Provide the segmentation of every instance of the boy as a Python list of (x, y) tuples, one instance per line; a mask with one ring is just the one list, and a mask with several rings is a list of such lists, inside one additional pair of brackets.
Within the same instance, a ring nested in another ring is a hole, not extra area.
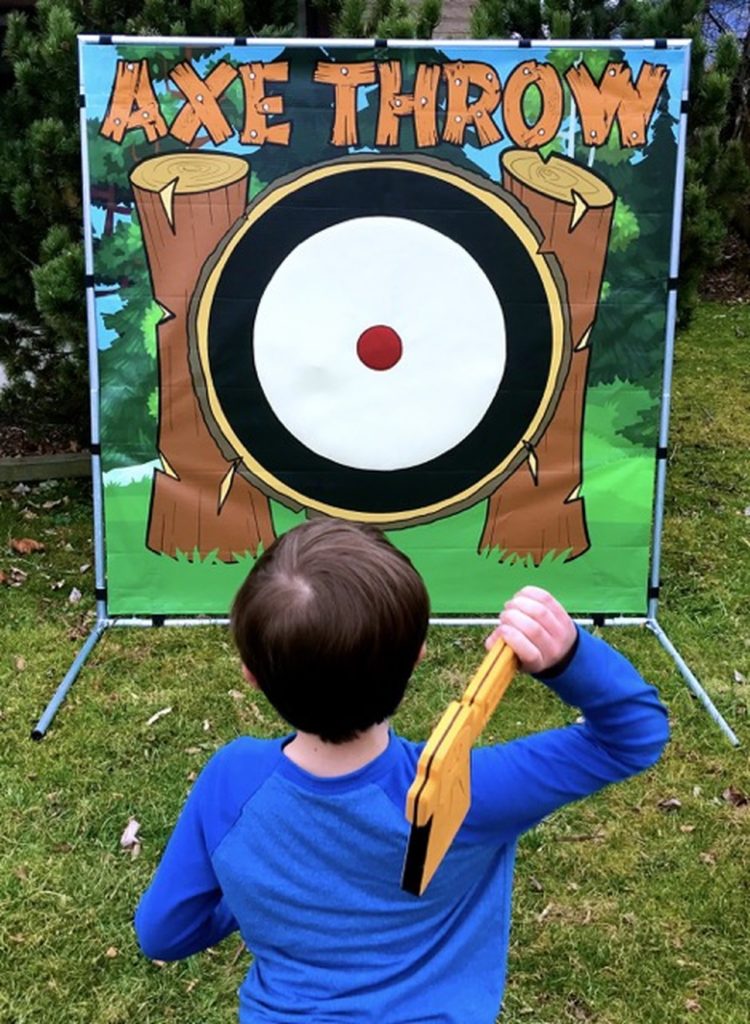
[(402, 739), (389, 729), (388, 720), (398, 706), (414, 667), (423, 655), (429, 609), (425, 586), (409, 561), (377, 531), (334, 520), (314, 519), (284, 535), (260, 558), (235, 598), (231, 624), (247, 680), (262, 691), (297, 732), (278, 740), (236, 739), (213, 755), (193, 787), (152, 883), (136, 910), (136, 930), (143, 951), (152, 959), (175, 960), (211, 946), (238, 928), (255, 958), (239, 990), (241, 1022), (328, 1024), (491, 1024), (502, 998), (509, 933), (513, 862), (517, 837), (560, 806), (654, 764), (667, 738), (666, 710), (630, 664), (602, 641), (578, 630), (559, 604), (544, 591), (528, 586), (507, 603), (488, 646), (500, 635), (517, 653), (522, 669), (539, 677), (586, 716), (584, 722), (472, 752), (472, 806), (462, 827), (422, 898), (402, 892), (399, 882), (409, 829), (403, 812), (422, 746)]

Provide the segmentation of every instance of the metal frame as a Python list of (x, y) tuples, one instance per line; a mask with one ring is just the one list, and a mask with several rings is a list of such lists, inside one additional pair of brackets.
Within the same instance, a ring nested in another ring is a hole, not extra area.
[[(667, 463), (667, 452), (677, 305), (677, 291), (687, 128), (686, 102), (688, 98), (691, 43), (688, 39), (659, 40), (661, 48), (684, 48), (684, 70), (670, 252), (665, 348), (656, 473), (648, 610), (646, 616), (593, 616), (574, 619), (581, 625), (610, 626), (640, 626), (649, 629), (670, 656), (685, 683), (732, 745), (740, 746), (737, 737), (657, 620), (658, 611)], [(229, 619), (221, 617), (108, 617), (106, 606), (104, 545), (103, 488), (99, 442), (99, 383), (94, 286), (87, 283), (86, 295), (90, 377), (95, 576), (97, 621), (31, 734), (33, 739), (41, 740), (87, 659), (108, 628), (137, 627), (228, 625)], [(85, 270), (89, 283), (93, 274), (93, 247), (90, 214), (90, 185), (85, 105), (81, 100), (81, 117)], [(404, 50), (415, 47), (416, 40), (284, 40), (277, 41), (285, 47), (322, 46), (329, 48), (373, 46)], [(466, 49), (548, 47), (553, 42), (546, 40), (430, 40), (430, 46)], [(192, 45), (211, 44), (237, 45), (238, 39), (111, 36), (106, 41), (114, 43), (174, 44), (189, 41)], [(656, 47), (656, 39), (637, 40), (555, 40), (553, 45), (581, 49), (616, 45), (625, 47)], [(495, 626), (497, 618), (481, 617), (431, 617), (432, 626)], [(79, 36), (79, 92), (84, 97), (82, 47), (87, 43), (99, 43), (101, 35)], [(241, 40), (243, 44), (278, 42), (251, 38)]]

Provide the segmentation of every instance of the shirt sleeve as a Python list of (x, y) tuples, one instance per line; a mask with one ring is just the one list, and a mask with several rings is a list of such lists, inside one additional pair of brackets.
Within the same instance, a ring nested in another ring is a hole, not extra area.
[(223, 756), (227, 748), (223, 748), (208, 763), (197, 779), (183, 808), (149, 888), (144, 894), (135, 913), (135, 929), (140, 947), (148, 958), (169, 961), (186, 957), (216, 944), (239, 927), (223, 899), (220, 887), (212, 866), (210, 842), (206, 822), (217, 802)]
[(667, 713), (654, 688), (645, 682), (630, 662), (604, 642), (581, 629), (575, 655), (562, 671), (543, 681), (567, 703), (581, 709), (584, 719), (581, 723), (539, 733), (501, 745), (476, 749), (472, 753), (472, 804), (465, 823), (466, 834), (502, 843), (512, 840), (561, 806), (642, 771), (657, 761), (668, 738)]

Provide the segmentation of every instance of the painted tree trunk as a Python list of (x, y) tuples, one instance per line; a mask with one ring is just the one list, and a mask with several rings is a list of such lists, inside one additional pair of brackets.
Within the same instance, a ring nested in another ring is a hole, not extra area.
[(566, 553), (566, 561), (582, 555), (590, 545), (585, 514), (584, 500), (581, 496), (583, 420), (590, 351), (589, 342), (596, 315), (616, 197), (607, 184), (592, 172), (564, 158), (552, 155), (546, 163), (537, 151), (511, 150), (502, 156), (503, 186), (526, 207), (543, 234), (540, 251), (556, 256), (566, 285), (572, 348), (570, 365), (555, 412), (531, 459), (499, 487), (490, 497), (480, 550), (498, 548), (504, 555), (530, 556), (538, 566), (546, 555)]
[(158, 447), (162, 465), (154, 474), (147, 540), (149, 549), (175, 557), (179, 551), (190, 559), (215, 552), (223, 562), (235, 561), (238, 554), (258, 551), (260, 545), (267, 547), (274, 537), (267, 497), (237, 472), (238, 462), (229, 462), (219, 450), (204, 421), (189, 366), (188, 331), (188, 307), (203, 264), (230, 227), (243, 215), (246, 206), (248, 162), (226, 155), (178, 153), (145, 160), (132, 171), (131, 182), (142, 228), (154, 297), (165, 312), (158, 326), (159, 415)]

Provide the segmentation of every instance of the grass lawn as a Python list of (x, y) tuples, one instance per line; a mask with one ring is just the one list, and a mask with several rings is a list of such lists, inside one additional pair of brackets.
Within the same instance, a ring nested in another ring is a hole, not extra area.
[[(646, 775), (555, 814), (520, 842), (505, 1024), (682, 1024), (747, 1024), (750, 981), (750, 822), (748, 757), (750, 685), (750, 415), (750, 307), (706, 304), (677, 345), (664, 554), (661, 621), (745, 745), (735, 751), (692, 698), (654, 637), (644, 631), (610, 631), (607, 635), (661, 690), (672, 714), (673, 738), (663, 761)], [(181, 963), (159, 967), (138, 953), (131, 918), (194, 775), (214, 749), (243, 731), (271, 737), (286, 730), (263, 699), (243, 688), (226, 631), (219, 629), (113, 630), (104, 636), (43, 743), (31, 743), (29, 731), (91, 627), (93, 598), (90, 506), (85, 483), (38, 485), (25, 494), (0, 490), (0, 608), (0, 957), (0, 1024), (218, 1024), (236, 1020), (236, 990), (249, 961), (234, 935), (217, 948)], [(482, 655), (481, 632), (433, 630), (428, 653), (395, 724), (410, 737), (425, 738), (449, 699), (461, 691)], [(516, 682), (488, 727), (486, 740), (498, 740), (566, 721), (571, 713), (530, 680)], [(119, 838), (131, 815), (141, 823), (142, 853), (135, 859), (119, 849)], [(44, 543), (45, 551), (26, 556), (10, 552), (10, 539), (29, 537)], [(150, 716), (168, 706), (173, 711), (148, 726)], [(84, 594), (77, 604), (68, 600), (74, 586)], [(671, 812), (658, 805), (674, 797)]]

